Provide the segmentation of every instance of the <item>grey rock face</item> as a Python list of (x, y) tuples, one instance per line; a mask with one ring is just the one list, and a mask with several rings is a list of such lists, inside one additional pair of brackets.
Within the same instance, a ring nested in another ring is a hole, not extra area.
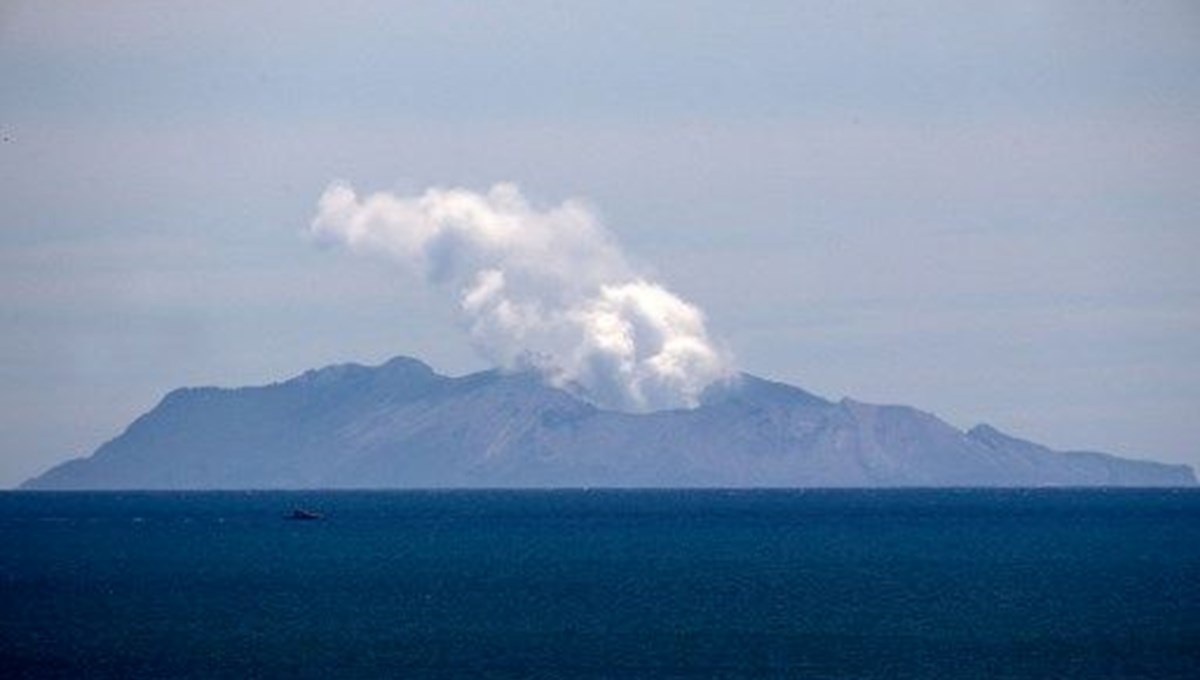
[(487, 372), (454, 378), (439, 375), (420, 361), (401, 357), (374, 368), (350, 364), (310, 371), (283, 383), (238, 389), (198, 388), (177, 390), (89, 457), (68, 461), (23, 484), (26, 489), (197, 489), (485, 487), (858, 487), (903, 486), (1192, 486), (1197, 482), (1190, 467), (1124, 459), (1100, 453), (1054, 451), (981, 425), (964, 433), (931, 415), (909, 407), (827, 401), (797, 388), (747, 375), (708, 390), (699, 408), (635, 415), (600, 410), (529, 375)]

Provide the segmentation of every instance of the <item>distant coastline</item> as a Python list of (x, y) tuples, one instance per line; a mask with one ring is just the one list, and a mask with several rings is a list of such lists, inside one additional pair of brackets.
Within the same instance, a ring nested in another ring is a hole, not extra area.
[(176, 390), (89, 457), (68, 461), (20, 485), (21, 489), (292, 489), (381, 488), (698, 488), (1193, 487), (1197, 482), (1191, 467), (1127, 459), (1099, 452), (1055, 451), (983, 424), (962, 432), (930, 414), (907, 406), (881, 406), (844, 399), (835, 403), (789, 385), (749, 375), (709, 388), (696, 408), (636, 414), (602, 410), (527, 373), (482, 372), (459, 377), (440, 376), (420, 360), (400, 356), (377, 367), (345, 364), (314, 370), (284, 382), (236, 389), (194, 388)]

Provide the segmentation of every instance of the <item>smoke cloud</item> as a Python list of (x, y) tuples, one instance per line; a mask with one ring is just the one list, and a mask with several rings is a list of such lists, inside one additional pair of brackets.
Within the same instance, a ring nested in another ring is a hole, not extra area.
[(382, 192), (361, 197), (346, 183), (333, 183), (322, 195), (310, 231), (319, 241), (341, 245), (354, 252), (387, 256), (431, 283), (457, 291), (462, 320), (476, 349), (504, 370), (538, 370), (550, 384), (570, 391), (604, 408), (636, 412), (694, 406), (705, 386), (732, 375), (731, 359), (708, 339), (703, 311), (636, 271), (611, 235), (584, 204), (574, 199), (544, 210), (531, 206), (514, 184), (497, 184), (485, 193), (434, 187), (415, 197)]

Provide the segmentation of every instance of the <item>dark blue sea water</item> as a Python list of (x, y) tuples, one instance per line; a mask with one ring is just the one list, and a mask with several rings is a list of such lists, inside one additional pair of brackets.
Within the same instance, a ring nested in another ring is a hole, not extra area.
[[(0, 677), (133, 678), (609, 677), (1022, 678), (1200, 678), (1200, 493), (1192, 491), (669, 491), (205, 493), (0, 493)], [(326, 518), (312, 523), (281, 518), (295, 506), (318, 508)]]

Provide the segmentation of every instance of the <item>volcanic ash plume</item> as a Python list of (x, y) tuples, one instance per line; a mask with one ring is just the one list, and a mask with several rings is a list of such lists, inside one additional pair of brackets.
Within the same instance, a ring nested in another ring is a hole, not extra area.
[(733, 373), (729, 358), (709, 341), (702, 311), (633, 269), (612, 237), (585, 205), (573, 200), (543, 211), (531, 206), (513, 184), (497, 184), (484, 194), (460, 189), (432, 189), (411, 198), (382, 192), (360, 198), (349, 185), (335, 182), (323, 193), (310, 231), (321, 241), (340, 244), (354, 252), (385, 255), (434, 284), (457, 289), (463, 321), (477, 349), (504, 370), (537, 369), (549, 383), (568, 390), (604, 408), (635, 411), (694, 406), (704, 387)]

